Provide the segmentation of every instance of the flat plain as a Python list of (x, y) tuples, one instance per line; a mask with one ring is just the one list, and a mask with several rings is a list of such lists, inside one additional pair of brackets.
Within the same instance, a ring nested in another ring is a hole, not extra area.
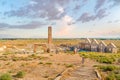
[[(0, 78), (3, 76), (8, 75), (12, 77), (10, 80), (54, 80), (59, 76), (61, 76), (61, 79), (59, 80), (85, 80), (87, 76), (88, 77), (90, 77), (86, 80), (96, 80), (98, 79), (94, 71), (97, 68), (100, 72), (103, 79), (104, 77), (104, 80), (111, 80), (113, 79), (120, 80), (120, 76), (119, 78), (120, 72), (120, 68), (117, 67), (120, 65), (120, 60), (119, 62), (120, 56), (120, 52), (116, 53), (118, 54), (111, 53), (107, 53), (89, 52), (78, 52), (78, 54), (74, 54), (71, 50), (69, 53), (69, 51), (65, 53), (66, 52), (59, 52), (59, 54), (52, 53), (48, 53), (46, 52), (38, 54), (34, 53), (27, 54), (23, 53), (18, 53), (10, 52), (10, 48), (12, 48), (12, 46), (15, 46), (21, 49), (25, 49), (28, 47), (30, 47), (30, 45), (35, 44), (47, 43), (47, 40), (45, 39), (41, 39), (43, 40), (0, 40), (0, 45), (1, 47), (6, 45), (8, 48), (7, 50), (3, 51), (0, 52)], [(78, 43), (82, 41), (83, 40), (75, 39), (63, 39), (65, 40), (59, 39), (55, 39), (57, 40), (53, 40), (53, 44), (54, 44), (58, 46), (61, 44), (66, 44), (77, 45)], [(105, 43), (113, 42), (119, 49), (120, 47), (120, 40), (104, 40)], [(103, 67), (105, 66), (109, 66), (113, 68), (116, 68), (111, 70), (111, 68), (105, 71)], [(85, 62), (83, 65), (81, 62), (83, 55), (85, 58)], [(113, 77), (111, 78), (110, 76), (112, 75)], [(108, 74), (108, 72), (110, 73), (112, 74)], [(116, 73), (114, 72), (117, 71)], [(0, 80), (2, 80), (1, 78)], [(62, 73), (62, 76), (61, 75)]]

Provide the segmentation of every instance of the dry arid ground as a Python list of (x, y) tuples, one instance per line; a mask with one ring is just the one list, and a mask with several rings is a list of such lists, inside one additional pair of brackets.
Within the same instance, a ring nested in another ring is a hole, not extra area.
[[(29, 39), (25, 40), (21, 40), (17, 39), (19, 40), (0, 40), (0, 46), (7, 44), (10, 44), (20, 46), (25, 45), (26, 46), (28, 44), (41, 43), (47, 43), (47, 39), (35, 39), (37, 40), (31, 39), (32, 40)], [(62, 44), (72, 44), (75, 45), (73, 44), (78, 44), (78, 43), (83, 41), (86, 39), (54, 39), (53, 42), (53, 44), (57, 45)], [(111, 42), (115, 44), (116, 46), (120, 48), (120, 40), (113, 40), (115, 39), (111, 40), (106, 40), (108, 39), (104, 40), (99, 40), (98, 38), (98, 41), (103, 41), (107, 44), (109, 44)]]
[[(8, 51), (2, 52), (0, 52), (0, 76), (5, 73), (9, 73), (12, 77), (12, 80), (55, 80), (59, 75), (60, 77), (62, 72), (62, 75), (61, 80), (95, 80), (97, 79), (96, 75), (94, 71), (95, 68), (92, 66), (102, 64), (95, 61), (94, 58), (97, 59), (96, 57), (100, 57), (104, 55), (91, 55), (94, 53), (90, 53), (90, 54), (90, 56), (86, 55), (85, 54), (88, 54), (89, 52), (88, 53), (84, 53), (84, 55), (84, 56), (88, 56), (87, 60), (86, 58), (84, 64), (81, 64), (81, 58), (80, 54), (73, 54), (73, 52), (66, 52), (68, 53), (60, 52), (59, 54), (51, 53), (46, 53), (46, 52), (38, 54), (32, 53), (34, 54), (28, 53), (30, 54), (18, 53), (13, 53)], [(30, 43), (30, 45), (36, 43), (45, 43), (48, 41), (46, 40), (0, 40), (0, 46), (2, 46), (6, 45), (7, 47), (16, 46), (21, 49), (27, 48)], [(65, 44), (70, 44), (74, 45), (79, 43), (79, 42), (83, 40), (55, 40), (52, 42), (56, 45)], [(120, 40), (103, 40), (107, 43), (112, 42), (119, 48), (120, 46)], [(20, 70), (21, 71), (25, 73), (22, 77), (23, 78), (19, 78), (19, 76), (16, 76), (17, 72), (18, 74)], [(116, 64), (114, 62), (111, 64), (115, 65), (119, 65), (118, 63)], [(110, 55), (106, 53), (105, 53), (108, 57)], [(115, 57), (116, 57), (116, 55), (112, 56)], [(95, 53), (93, 54), (97, 54), (99, 53)], [(104, 64), (107, 65), (109, 64)]]
[[(75, 69), (77, 65), (78, 66), (81, 66), (81, 56), (80, 58), (79, 54), (69, 54), (61, 53), (59, 54), (45, 53), (43, 54), (14, 54), (4, 55), (0, 55), (0, 74), (8, 72), (9, 73), (13, 76), (13, 80), (51, 80), (55, 79), (56, 76), (64, 71), (68, 68), (70, 68)], [(14, 75), (19, 71), (24, 71), (26, 75), (21, 79), (14, 77)]]

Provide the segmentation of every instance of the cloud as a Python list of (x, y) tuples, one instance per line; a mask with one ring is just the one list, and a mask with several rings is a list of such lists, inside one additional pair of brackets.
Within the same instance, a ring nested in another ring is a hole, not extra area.
[(4, 15), (10, 16), (11, 17), (15, 16), (19, 17), (23, 17), (36, 18), (47, 18), (49, 20), (56, 20), (61, 19), (64, 15), (63, 16), (64, 8), (62, 6), (68, 3), (69, 3), (70, 0), (46, 0), (48, 1), (44, 0), (31, 0), (29, 4), (26, 6), (24, 6), (20, 8), (17, 10), (13, 10), (5, 12)]
[(13, 35), (7, 34), (0, 34), (0, 38), (16, 38), (18, 37)]
[(79, 5), (76, 5), (74, 9), (75, 10), (77, 10), (81, 8), (82, 7), (79, 3)]
[(71, 28), (70, 26), (64, 25), (64, 27), (61, 27), (59, 31), (56, 33), (60, 36), (63, 36), (70, 35), (70, 34), (73, 29), (73, 27)]
[(38, 3), (36, 2), (32, 0), (33, 1), (31, 1), (28, 3), (33, 6)]
[(75, 6), (73, 10), (79, 10), (84, 6), (85, 6), (88, 1), (89, 0), (73, 0), (76, 1)]
[(89, 13), (83, 13), (78, 20), (79, 21), (83, 22), (81, 23), (92, 21), (90, 20), (95, 20), (96, 17), (92, 15)]
[(119, 23), (120, 21), (120, 20), (116, 20), (112, 21), (108, 21), (107, 23)]
[(0, 23), (0, 29), (5, 29), (9, 27), (9, 24), (4, 23)]
[(85, 3), (89, 0), (83, 0), (83, 3)]
[(32, 21), (32, 22), (25, 24), (17, 25), (13, 25), (5, 23), (0, 23), (0, 29), (34, 29), (44, 26), (42, 25), (47, 25), (44, 23), (38, 22), (36, 21)]
[(116, 20), (114, 21), (115, 23), (120, 22), (120, 20)]
[(61, 25), (63, 26), (58, 28), (60, 29), (55, 33), (55, 36), (60, 37), (70, 37), (68, 38), (72, 37), (75, 37), (76, 36), (74, 32), (75, 28), (75, 26), (71, 25), (72, 26), (67, 25), (63, 24), (65, 25)]
[(75, 24), (75, 20), (70, 16), (66, 15), (62, 18), (62, 21), (68, 25), (70, 25)]
[(95, 10), (99, 10), (98, 9), (103, 6), (106, 0), (97, 0), (96, 3)]
[(71, 17), (67, 15), (66, 14), (63, 18), (63, 21), (67, 23), (71, 22), (73, 20), (72, 17)]
[(97, 12), (96, 17), (97, 18), (101, 19), (108, 15), (106, 12), (106, 9), (101, 9)]
[(120, 0), (108, 0), (108, 3), (110, 3), (109, 8), (110, 9), (116, 6), (120, 6)]
[(17, 11), (13, 10), (6, 12), (4, 12), (4, 15), (6, 15), (10, 17), (16, 16), (19, 17), (23, 17), (28, 16), (27, 13), (28, 12), (30, 11), (28, 9), (24, 10), (21, 9)]
[(111, 38), (116, 37), (120, 37), (119, 34), (120, 36), (120, 29), (116, 30), (101, 30), (103, 31), (99, 30), (90, 30), (86, 32), (82, 33), (87, 37), (103, 37), (107, 38), (108, 37), (113, 37)]
[[(95, 10), (94, 9), (97, 11), (90, 13), (92, 12), (87, 12), (87, 11), (85, 12), (81, 11), (80, 13), (80, 9), (82, 8), (84, 9), (83, 5), (84, 6), (87, 6), (87, 2), (90, 0), (46, 0), (48, 1), (44, 0), (30, 0), (30, 3), (29, 1), (28, 5), (22, 7), (17, 10), (13, 10), (5, 12), (4, 15), (6, 16), (13, 17), (17, 17), (31, 19), (29, 18), (37, 19), (41, 19), (47, 21), (52, 21), (59, 20), (63, 18), (65, 18), (65, 16), (69, 14), (69, 15), (73, 16), (72, 15), (78, 20), (76, 21), (80, 21), (84, 23), (85, 22), (93, 21), (97, 19), (101, 19), (107, 16), (109, 14), (105, 14), (107, 13), (107, 7), (106, 9), (102, 9), (105, 8), (101, 6), (106, 5), (107, 5), (106, 1), (108, 0), (94, 0), (96, 1), (95, 7), (91, 8), (91, 9)], [(75, 23), (75, 21), (70, 21), (66, 23), (68, 23), (68, 25), (71, 25)], [(119, 0), (109, 0), (110, 1), (114, 1), (114, 3), (119, 2)], [(78, 14), (75, 15), (77, 16), (74, 16), (76, 11), (77, 14), (78, 12)], [(79, 13), (81, 14), (83, 15), (78, 15), (80, 14)], [(73, 4), (72, 6), (70, 5)]]
[(119, 36), (120, 38), (119, 34), (120, 36), (120, 30), (119, 29), (117, 30), (105, 31), (100, 33), (99, 35), (110, 36)]
[(64, 8), (62, 7), (58, 7), (58, 11), (61, 13), (65, 12), (64, 11)]
[(112, 21), (108, 21), (107, 23), (112, 23)]
[(119, 5), (120, 4), (120, 0), (109, 0), (113, 2), (113, 6)]
[(81, 21), (83, 23), (96, 20), (97, 19), (101, 19), (108, 15), (106, 12), (106, 9), (102, 9), (98, 10), (98, 12), (94, 15), (93, 15), (90, 13), (86, 12), (81, 15), (77, 20), (77, 21)]
[(65, 15), (58, 23), (56, 26), (58, 26), (58, 30), (56, 34), (56, 35), (60, 37), (63, 36), (72, 36), (72, 33), (75, 28), (76, 27), (72, 25), (68, 25), (74, 21), (72, 17), (68, 15)]

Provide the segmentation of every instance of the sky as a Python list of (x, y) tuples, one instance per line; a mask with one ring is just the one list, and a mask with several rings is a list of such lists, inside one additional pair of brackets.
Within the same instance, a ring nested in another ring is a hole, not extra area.
[(48, 26), (52, 26), (53, 32), (53, 37), (56, 38), (120, 38), (120, 0), (0, 0), (0, 38), (47, 38), (48, 30), (47, 31)]

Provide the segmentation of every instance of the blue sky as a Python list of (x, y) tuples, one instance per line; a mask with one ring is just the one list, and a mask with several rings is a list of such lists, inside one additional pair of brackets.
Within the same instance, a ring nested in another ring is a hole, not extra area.
[(94, 37), (113, 38), (120, 38), (120, 0), (0, 0), (0, 38), (46, 38), (47, 36), (47, 28), (48, 26), (52, 26), (53, 28), (53, 37), (56, 38), (89, 38)]

